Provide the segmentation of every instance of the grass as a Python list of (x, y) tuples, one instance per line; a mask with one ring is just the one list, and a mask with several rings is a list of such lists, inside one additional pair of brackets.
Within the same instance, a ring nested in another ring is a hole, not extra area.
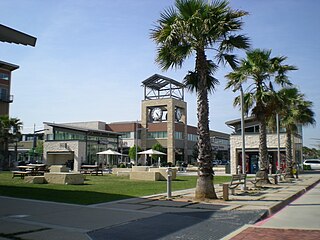
[[(47, 184), (35, 184), (25, 183), (24, 180), (17, 177), (12, 179), (11, 172), (0, 172), (0, 195), (5, 196), (51, 201), (86, 205), (123, 199), (127, 198), (138, 197), (166, 192), (166, 181), (137, 181), (131, 180), (127, 177), (119, 177), (114, 175), (94, 176), (86, 176), (85, 185), (69, 185)], [(172, 182), (172, 191), (193, 188), (196, 186), (196, 176), (178, 176), (177, 179)], [(214, 184), (230, 181), (231, 178), (227, 176), (215, 176)]]

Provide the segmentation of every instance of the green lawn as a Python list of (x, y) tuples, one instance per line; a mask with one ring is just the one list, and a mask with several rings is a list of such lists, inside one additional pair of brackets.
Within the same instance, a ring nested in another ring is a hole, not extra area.
[[(166, 181), (135, 181), (131, 180), (127, 177), (120, 177), (112, 175), (96, 176), (86, 176), (85, 185), (69, 185), (47, 184), (28, 184), (18, 177), (12, 178), (11, 172), (0, 172), (0, 195), (13, 197), (34, 199), (58, 202), (81, 204), (85, 205), (106, 202), (128, 198), (143, 196), (166, 192)], [(172, 182), (172, 189), (176, 190), (195, 188), (197, 176), (179, 176), (176, 180)], [(215, 176), (215, 183), (220, 183), (230, 181), (231, 177)]]

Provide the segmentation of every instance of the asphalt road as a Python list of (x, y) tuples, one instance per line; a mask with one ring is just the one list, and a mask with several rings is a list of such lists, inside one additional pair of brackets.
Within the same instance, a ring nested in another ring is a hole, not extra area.
[(146, 240), (163, 239), (169, 240), (173, 239), (194, 240), (218, 240), (246, 224), (254, 224), (266, 212), (261, 210), (255, 211), (221, 211), (177, 212), (165, 213), (147, 218), (142, 219), (117, 226), (98, 230), (89, 233), (88, 235), (94, 240), (120, 240), (135, 240), (142, 239)]

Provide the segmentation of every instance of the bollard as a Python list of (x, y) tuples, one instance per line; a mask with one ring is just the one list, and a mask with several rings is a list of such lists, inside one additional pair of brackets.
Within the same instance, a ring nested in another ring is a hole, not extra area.
[(171, 199), (172, 198), (171, 189), (172, 172), (172, 170), (169, 166), (169, 169), (168, 167), (166, 171), (167, 173), (167, 199)]
[(225, 183), (223, 185), (223, 199), (224, 201), (228, 201), (229, 199), (229, 184)]
[(236, 174), (241, 174), (241, 167), (242, 166), (238, 165), (236, 170)]

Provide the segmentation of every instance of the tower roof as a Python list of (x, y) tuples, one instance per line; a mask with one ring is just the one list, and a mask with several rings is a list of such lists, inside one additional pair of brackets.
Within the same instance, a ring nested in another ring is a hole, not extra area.
[(152, 89), (159, 90), (171, 84), (177, 87), (184, 88), (185, 86), (185, 85), (175, 80), (158, 74), (155, 74), (153, 75), (142, 82), (144, 86), (148, 86), (147, 87)]
[(144, 98), (147, 99), (156, 99), (171, 98), (175, 98), (181, 100), (185, 99), (184, 98), (184, 91), (185, 85), (175, 80), (158, 74), (153, 75), (142, 82), (142, 86), (144, 86), (145, 90), (145, 94)]

